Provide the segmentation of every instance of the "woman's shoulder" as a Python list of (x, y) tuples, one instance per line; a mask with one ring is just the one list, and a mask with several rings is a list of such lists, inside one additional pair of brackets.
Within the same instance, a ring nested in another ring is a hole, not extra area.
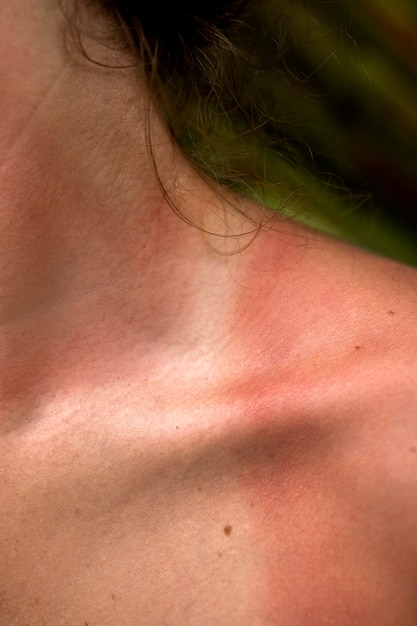
[[(239, 388), (247, 408), (252, 436), (261, 440), (269, 451), (272, 442), (282, 451), (287, 444), (296, 456), (304, 450), (310, 460), (309, 471), (327, 458), (334, 469), (326, 475), (330, 482), (346, 460), (352, 487), (361, 479), (355, 469), (360, 468), (364, 487), (371, 489), (374, 483), (387, 498), (386, 503), (404, 496), (402, 503), (407, 511), (404, 516), (417, 532), (417, 506), (409, 505), (417, 489), (417, 270), (313, 232), (304, 231), (306, 240), (293, 255), (292, 261), (283, 260), (274, 280), (266, 287), (265, 273), (263, 286), (246, 291), (248, 313), (242, 306), (246, 333), (242, 333), (239, 362), (247, 374)], [(268, 252), (268, 244), (273, 248), (277, 244), (265, 242), (262, 247)], [(415, 562), (417, 567), (417, 545), (415, 545)]]
[(327, 383), (339, 375), (357, 380), (358, 376), (376, 382), (376, 376), (410, 385), (412, 391), (417, 385), (417, 269), (371, 253), (311, 230), (290, 224), (286, 231), (281, 228), (261, 234), (246, 262), (241, 264), (232, 334), (239, 334), (236, 350), (240, 352), (242, 366), (250, 370), (251, 364), (258, 363), (270, 372), (275, 369), (280, 376), (293, 374), (298, 378), (304, 373), (314, 380), (314, 372), (326, 374)]
[(417, 508), (415, 504), (417, 489), (417, 332), (414, 324), (417, 305), (417, 271), (312, 232), (290, 262), (283, 258), (274, 286), (247, 294), (257, 315), (244, 342), (253, 356), (251, 374), (241, 386), (248, 417), (244, 427), (247, 438), (241, 454), (245, 461), (242, 482), (254, 505), (253, 514), (260, 549), (267, 555), (269, 584), (264, 589), (264, 606), (269, 606), (270, 623), (275, 623), (272, 615), (288, 615), (287, 623), (313, 623), (414, 624), (417, 613), (416, 593), (417, 553)]

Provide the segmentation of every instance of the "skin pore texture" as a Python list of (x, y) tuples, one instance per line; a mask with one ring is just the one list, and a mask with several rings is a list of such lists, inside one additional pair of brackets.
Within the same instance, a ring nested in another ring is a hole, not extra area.
[[(230, 205), (236, 203), (256, 221), (264, 210), (243, 199), (216, 194), (188, 165), (172, 144), (163, 125), (151, 110), (154, 153), (163, 182), (177, 205), (200, 225), (237, 238), (212, 237), (188, 225), (174, 214), (156, 181), (147, 145), (146, 112), (152, 107), (138, 71), (97, 68), (64, 50), (64, 22), (56, 0), (5, 0), (0, 9), (0, 626), (353, 626), (411, 626), (417, 624), (417, 332), (415, 323), (417, 272), (277, 217), (245, 250), (234, 255), (222, 254), (249, 244), (253, 222), (235, 215)], [(96, 48), (97, 54), (116, 54)]]

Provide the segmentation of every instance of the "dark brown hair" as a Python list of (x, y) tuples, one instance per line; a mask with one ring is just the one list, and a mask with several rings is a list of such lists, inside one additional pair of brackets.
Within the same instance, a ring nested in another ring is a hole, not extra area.
[[(334, 190), (339, 187), (346, 191), (336, 176), (329, 174), (328, 162), (321, 163), (320, 154), (314, 151), (306, 138), (302, 107), (306, 100), (320, 104), (330, 96), (321, 83), (320, 68), (323, 60), (344, 54), (348, 40), (345, 34), (343, 16), (332, 16), (333, 26), (320, 21), (314, 11), (322, 3), (303, 0), (183, 0), (162, 7), (159, 1), (141, 2), (122, 0), (78, 0), (75, 6), (97, 10), (111, 27), (112, 44), (131, 52), (145, 72), (151, 93), (157, 100), (161, 111), (175, 140), (198, 170), (222, 185), (250, 195), (283, 211), (289, 198), (296, 214), (318, 201), (322, 206), (328, 196), (334, 203)], [(336, 0), (335, 6), (342, 7), (343, 1)], [(317, 37), (321, 47), (317, 55)]]
[[(174, 138), (193, 165), (216, 182), (252, 197), (282, 214), (301, 219), (323, 230), (409, 262), (403, 244), (410, 245), (392, 221), (398, 210), (398, 200), (403, 196), (405, 210), (415, 212), (412, 180), (415, 146), (408, 100), (386, 88), (390, 77), (400, 69), (409, 94), (415, 87), (415, 74), (411, 59), (400, 68), (396, 61), (406, 53), (401, 32), (393, 26), (391, 34), (382, 3), (368, 7), (359, 0), (183, 0), (167, 5), (159, 0), (142, 1), (114, 0), (58, 0), (71, 9), (68, 14), (71, 31), (82, 49), (84, 37), (97, 36), (109, 47), (127, 51), (129, 60), (145, 71), (151, 95), (155, 98)], [(380, 54), (381, 67), (387, 68), (388, 81), (372, 82), (375, 55)], [(93, 21), (80, 22), (76, 17), (90, 8)], [(395, 122), (388, 112), (397, 110), (400, 103), (402, 113)], [(100, 29), (100, 15), (104, 19), (105, 29)], [(385, 223), (380, 228), (381, 207)], [(412, 257), (415, 264), (414, 242)]]

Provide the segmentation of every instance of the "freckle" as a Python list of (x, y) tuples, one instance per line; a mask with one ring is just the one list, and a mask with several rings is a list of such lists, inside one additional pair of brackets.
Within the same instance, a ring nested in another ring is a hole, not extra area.
[(224, 533), (226, 536), (230, 536), (232, 532), (232, 526), (228, 525), (227, 524), (224, 528)]
[(361, 349), (361, 346), (355, 346), (355, 350), (358, 351)]
[(417, 450), (416, 447), (411, 447), (410, 450), (411, 453), (415, 454)]
[(389, 309), (388, 314), (392, 316), (395, 315), (395, 311), (391, 310), (390, 311)]
[(202, 488), (200, 487), (198, 487), (198, 491), (201, 492), (202, 490)]
[(111, 594), (111, 599), (114, 600), (116, 599), (114, 598), (116, 598), (114, 593)]
[(222, 556), (222, 552), (220, 551), (219, 550), (217, 554), (219, 555), (217, 556), (221, 558)]
[(81, 511), (81, 509), (77, 508), (75, 510), (75, 514), (78, 515), (80, 515)]

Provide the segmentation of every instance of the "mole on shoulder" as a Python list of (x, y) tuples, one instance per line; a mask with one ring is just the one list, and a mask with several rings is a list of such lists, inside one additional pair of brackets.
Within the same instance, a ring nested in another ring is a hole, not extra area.
[(228, 525), (227, 524), (224, 528), (224, 533), (227, 537), (228, 536), (232, 533), (232, 526)]

